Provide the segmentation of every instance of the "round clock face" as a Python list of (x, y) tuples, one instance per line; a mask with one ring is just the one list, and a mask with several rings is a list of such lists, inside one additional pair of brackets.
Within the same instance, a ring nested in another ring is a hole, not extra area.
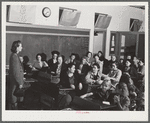
[(44, 9), (43, 7), (42, 13), (44, 17), (49, 17), (51, 15), (51, 11), (50, 8), (46, 7)]

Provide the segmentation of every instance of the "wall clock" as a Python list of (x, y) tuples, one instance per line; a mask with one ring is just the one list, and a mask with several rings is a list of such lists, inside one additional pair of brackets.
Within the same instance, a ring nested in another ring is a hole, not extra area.
[(43, 16), (47, 18), (51, 15), (51, 11), (50, 8), (46, 7), (44, 7), (42, 11)]

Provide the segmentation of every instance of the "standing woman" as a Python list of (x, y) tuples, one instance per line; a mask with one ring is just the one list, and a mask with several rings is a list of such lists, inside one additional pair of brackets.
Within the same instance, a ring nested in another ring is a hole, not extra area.
[(9, 89), (9, 101), (10, 109), (13, 110), (17, 110), (18, 103), (23, 101), (23, 97), (17, 97), (15, 96), (15, 92), (19, 89), (23, 88), (24, 81), (23, 78), (24, 77), (22, 64), (19, 58), (19, 57), (18, 53), (22, 51), (22, 46), (21, 41), (17, 40), (19, 41), (14, 41), (11, 48), (12, 55), (11, 53), (9, 65), (10, 66), (9, 71), (9, 83), (10, 81), (9, 86), (10, 84)]

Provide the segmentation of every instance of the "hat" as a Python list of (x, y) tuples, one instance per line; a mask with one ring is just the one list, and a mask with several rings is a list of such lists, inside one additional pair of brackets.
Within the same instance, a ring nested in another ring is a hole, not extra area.
[(57, 55), (61, 54), (57, 51), (52, 51), (51, 53), (52, 55), (57, 54)]

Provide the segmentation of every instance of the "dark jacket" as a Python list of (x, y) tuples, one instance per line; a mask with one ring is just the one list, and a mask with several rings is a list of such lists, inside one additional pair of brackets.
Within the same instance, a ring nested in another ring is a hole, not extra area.
[(137, 78), (137, 72), (135, 68), (134, 67), (130, 67), (129, 69), (126, 67), (124, 67), (122, 73), (127, 72), (130, 74), (131, 78)]
[(51, 60), (48, 60), (48, 65), (50, 68), (48, 72), (49, 73), (51, 73), (51, 71), (55, 72), (55, 74), (58, 66), (58, 62), (54, 63), (53, 64), (53, 59), (49, 59)]
[(19, 87), (19, 86), (24, 84), (23, 77), (24, 77), (22, 64), (17, 54), (16, 53), (12, 53), (10, 57), (10, 61), (9, 66), (10, 66), (9, 71), (9, 99), (10, 103), (15, 103), (17, 102), (17, 98), (14, 94), (14, 93)]
[(76, 85), (74, 86), (77, 87), (78, 85), (76, 78), (74, 75), (71, 77), (68, 76), (67, 71), (66, 72), (62, 72), (60, 75), (60, 85), (61, 85), (66, 88), (70, 88), (70, 84)]

